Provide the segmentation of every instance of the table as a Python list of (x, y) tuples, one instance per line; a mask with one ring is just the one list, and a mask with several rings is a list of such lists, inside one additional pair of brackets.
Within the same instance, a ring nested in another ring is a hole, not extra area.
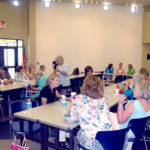
[[(58, 102), (54, 102), (54, 103), (34, 108), (31, 109), (30, 113), (26, 110), (21, 112), (15, 113), (14, 116), (21, 119), (30, 121), (35, 122), (37, 122), (41, 124), (41, 140), (42, 138), (41, 145), (41, 150), (48, 150), (48, 145), (49, 145), (54, 148), (63, 150), (62, 149), (64, 148), (60, 148), (58, 142), (59, 144), (59, 137), (58, 135), (59, 129), (62, 130), (66, 131), (70, 133), (70, 145), (69, 149), (72, 150), (74, 149), (74, 137), (73, 133), (74, 129), (78, 127), (80, 125), (77, 123), (70, 123), (66, 122), (64, 117), (61, 104)], [(117, 104), (119, 96), (114, 94), (115, 89), (116, 85), (110, 85), (112, 86), (105, 87), (105, 94), (107, 98), (109, 106), (111, 107)], [(48, 144), (48, 127), (55, 127), (57, 130), (57, 134), (55, 144)], [(70, 105), (70, 102), (67, 103)]]

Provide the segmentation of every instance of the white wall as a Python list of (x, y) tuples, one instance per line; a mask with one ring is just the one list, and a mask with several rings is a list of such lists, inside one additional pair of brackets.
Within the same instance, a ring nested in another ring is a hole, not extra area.
[(83, 5), (81, 10), (74, 9), (73, 3), (53, 3), (51, 8), (44, 8), (41, 2), (37, 2), (36, 7), (36, 46), (37, 50), (36, 61), (40, 61), (40, 64), (45, 64), (47, 68), (47, 73), (52, 72), (52, 67), (51, 63), (55, 58), (59, 54), (63, 55), (66, 61), (70, 68), (71, 73), (73, 69), (78, 66), (82, 72), (86, 65), (92, 65), (95, 71), (102, 70), (111, 62), (116, 68), (119, 62), (123, 62), (126, 69), (128, 63), (132, 63), (138, 71), (141, 66), (142, 50), (141, 40), (142, 34), (142, 21), (143, 9), (139, 8), (137, 14), (132, 14), (129, 7), (117, 6), (112, 6), (111, 12), (107, 12), (103, 11), (103, 7), (99, 5)]

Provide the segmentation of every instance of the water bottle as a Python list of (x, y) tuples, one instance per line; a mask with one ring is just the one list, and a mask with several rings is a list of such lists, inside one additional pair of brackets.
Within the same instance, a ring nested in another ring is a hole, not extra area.
[(29, 112), (32, 107), (32, 104), (30, 99), (28, 99), (27, 104), (27, 109)]
[(63, 114), (65, 114), (66, 110), (66, 108), (67, 104), (65, 95), (62, 95), (61, 98), (61, 103)]

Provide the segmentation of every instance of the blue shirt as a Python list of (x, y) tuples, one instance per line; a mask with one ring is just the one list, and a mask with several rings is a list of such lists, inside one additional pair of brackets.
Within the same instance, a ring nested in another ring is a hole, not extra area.
[(60, 84), (63, 86), (70, 86), (70, 82), (69, 73), (69, 69), (68, 65), (64, 64), (59, 66), (60, 71), (62, 71), (66, 72), (67, 76), (62, 74), (62, 73), (57, 72), (60, 77)]
[(114, 68), (111, 69), (107, 67), (105, 70), (105, 73), (110, 73), (111, 75), (114, 71)]
[(133, 96), (133, 91), (135, 88), (135, 86), (134, 86), (130, 89), (128, 89), (124, 91), (124, 95), (129, 99), (131, 100), (135, 99)]
[(38, 93), (35, 94), (31, 97), (34, 98), (39, 97), (40, 92), (44, 87), (45, 86), (47, 81), (47, 77), (44, 75), (42, 75), (39, 81), (38, 79), (36, 82), (36, 85), (38, 85)]
[[(126, 128), (127, 127), (129, 122), (130, 122), (130, 120), (138, 118), (142, 118), (150, 116), (150, 110), (147, 112), (146, 113), (143, 107), (139, 101), (140, 100), (136, 100), (134, 101), (129, 101), (126, 106), (126, 108), (129, 104), (129, 103), (133, 102), (134, 107), (134, 111), (130, 117), (125, 123), (121, 124), (120, 125), (120, 129)], [(129, 135), (133, 135), (133, 133), (130, 129), (128, 133)]]

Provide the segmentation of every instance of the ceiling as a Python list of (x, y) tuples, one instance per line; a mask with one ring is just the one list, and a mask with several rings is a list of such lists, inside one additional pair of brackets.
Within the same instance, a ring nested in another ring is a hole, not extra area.
[[(50, 0), (52, 1), (67, 2), (81, 1), (83, 3), (98, 4), (111, 3), (109, 4), (115, 5), (130, 6), (134, 4), (140, 7), (146, 7), (144, 8), (150, 7), (150, 0)], [(0, 0), (1, 1), (5, 2), (9, 2), (12, 0)], [(22, 1), (28, 1), (26, 0), (19, 0)], [(43, 1), (41, 0), (35, 0), (38, 1)]]

